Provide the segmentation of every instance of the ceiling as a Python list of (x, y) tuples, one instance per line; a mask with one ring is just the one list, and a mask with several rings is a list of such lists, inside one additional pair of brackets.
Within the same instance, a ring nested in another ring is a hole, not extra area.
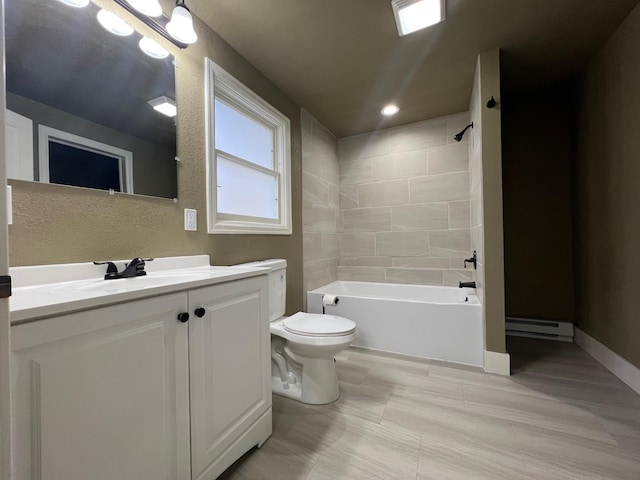
[[(570, 78), (584, 67), (639, 0), (447, 0), (447, 21), (425, 30), (400, 38), (397, 33), (390, 0), (189, 0), (188, 7), (293, 100), (312, 114), (339, 138), (467, 110), (478, 53), (497, 48), (502, 50), (503, 89), (528, 88)], [(397, 102), (401, 112), (389, 119), (381, 118), (380, 109), (389, 102)]]

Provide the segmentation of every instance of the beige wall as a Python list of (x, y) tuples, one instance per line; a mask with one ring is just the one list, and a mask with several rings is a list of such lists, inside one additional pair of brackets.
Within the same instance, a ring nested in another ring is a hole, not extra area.
[(463, 113), (341, 139), (338, 143), (340, 162), (340, 264), (338, 270), (338, 279), (347, 280), (457, 286), (460, 280), (467, 281), (472, 278), (472, 270), (463, 270), (463, 260), (471, 255), (469, 224), (469, 173), (467, 137), (458, 144), (452, 137), (469, 123), (469, 113)]
[(578, 139), (576, 147), (575, 176), (575, 242), (576, 320), (579, 327), (636, 366), (640, 368), (640, 350), (637, 343), (640, 338), (640, 302), (637, 295), (640, 290), (640, 54), (640, 6), (637, 6), (607, 42), (588, 67), (583, 75), (579, 103)]
[[(477, 274), (478, 292), (483, 303), (486, 350), (501, 353), (506, 352), (505, 331), (504, 254), (502, 193), (501, 111), (500, 68), (500, 51), (496, 49), (479, 55), (470, 108), (474, 128), (470, 147), (472, 215), (472, 247), (478, 252), (480, 264)], [(497, 107), (490, 109), (485, 104), (493, 96), (497, 102)]]
[[(70, 187), (14, 182), (14, 224), (10, 228), (10, 260), (12, 265), (30, 265), (153, 256), (158, 257), (171, 255), (210, 254), (214, 264), (225, 265), (265, 258), (281, 257), (288, 260), (288, 291), (287, 312), (292, 313), (302, 308), (302, 214), (300, 108), (216, 34), (196, 19), (195, 27), (199, 37), (198, 42), (185, 50), (176, 49), (168, 41), (160, 40), (176, 57), (178, 65), (176, 73), (178, 110), (178, 154), (181, 160), (178, 170), (178, 203), (167, 200), (115, 195)], [(292, 212), (293, 234), (289, 236), (224, 235), (208, 235), (206, 231), (204, 57), (209, 57), (274, 106), (290, 119), (292, 144)], [(140, 31), (157, 38), (149, 29), (114, 3), (106, 0), (96, 0), (97, 4), (118, 12)], [(198, 232), (185, 232), (183, 228), (183, 208), (198, 209)], [(166, 0), (161, 2), (165, 11), (170, 11), (174, 3)]]
[(303, 244), (304, 276), (303, 287), (304, 293), (337, 280), (337, 270), (339, 262), (339, 245), (337, 227), (339, 212), (338, 204), (339, 200), (337, 138), (306, 111), (302, 110), (302, 130)]
[(503, 174), (506, 316), (511, 317), (573, 321), (573, 275), (571, 185), (571, 114), (573, 89), (565, 85), (554, 85), (549, 88), (503, 92), (504, 103), (503, 116)]

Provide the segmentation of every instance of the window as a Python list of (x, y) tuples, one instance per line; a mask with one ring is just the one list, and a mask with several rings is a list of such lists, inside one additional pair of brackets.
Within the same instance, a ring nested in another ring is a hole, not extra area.
[(129, 193), (134, 193), (133, 188), (132, 162), (133, 158), (132, 152), (40, 124), (38, 128), (39, 150), (39, 178), (41, 182), (52, 183)]
[(289, 119), (242, 84), (223, 69), (210, 60), (206, 58), (207, 88), (207, 167), (208, 227), (209, 233), (279, 234), (291, 234), (290, 161), (290, 124)]

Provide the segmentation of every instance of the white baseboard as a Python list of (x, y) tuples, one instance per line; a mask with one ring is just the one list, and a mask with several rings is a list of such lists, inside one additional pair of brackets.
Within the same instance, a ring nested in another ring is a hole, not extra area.
[(507, 353), (503, 353), (488, 351), (484, 350), (484, 371), (487, 373), (499, 374), (501, 375), (510, 376), (510, 355)]
[(574, 340), (576, 344), (636, 392), (640, 395), (640, 369), (636, 367), (601, 343), (580, 329), (575, 326)]

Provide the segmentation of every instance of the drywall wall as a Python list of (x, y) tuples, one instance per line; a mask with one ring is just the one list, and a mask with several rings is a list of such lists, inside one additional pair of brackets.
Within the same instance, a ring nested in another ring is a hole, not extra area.
[(571, 169), (572, 104), (573, 88), (569, 85), (560, 84), (536, 89), (503, 92), (502, 126), (505, 263), (505, 305), (507, 317), (511, 317), (573, 321), (573, 281)]
[[(275, 257), (288, 259), (288, 285), (287, 312), (292, 313), (302, 308), (302, 214), (300, 108), (294, 103), (220, 37), (196, 18), (195, 27), (199, 37), (198, 42), (185, 50), (180, 50), (155, 34), (146, 26), (113, 2), (106, 0), (95, 0), (97, 4), (117, 12), (138, 30), (159, 41), (175, 55), (177, 63), (176, 77), (178, 110), (177, 150), (181, 161), (178, 168), (178, 203), (168, 200), (115, 195), (77, 188), (14, 181), (14, 223), (10, 228), (10, 261), (12, 265), (31, 265), (152, 256), (157, 257), (175, 255), (210, 254), (213, 263), (222, 265)], [(287, 116), (291, 120), (292, 190), (292, 214), (293, 234), (288, 236), (232, 235), (209, 235), (206, 231), (206, 159), (204, 81), (204, 57), (210, 58)], [(198, 232), (184, 232), (183, 208), (198, 209)], [(164, 12), (170, 12), (175, 3), (163, 0)]]
[[(479, 55), (470, 105), (471, 119), (474, 124), (469, 146), (470, 167), (471, 213), (471, 236), (472, 248), (478, 252), (479, 262), (477, 273), (478, 293), (483, 304), (485, 335), (485, 349), (489, 352), (506, 353), (505, 328), (504, 272), (504, 249), (503, 226), (502, 189), (501, 114), (500, 65), (500, 51), (496, 49)], [(493, 108), (487, 108), (486, 103), (492, 96), (498, 104)]]
[(640, 188), (640, 138), (638, 117), (640, 110), (640, 7), (637, 6), (614, 33), (590, 64), (582, 76), (579, 97), (574, 189), (575, 193), (574, 224), (575, 242), (576, 322), (581, 329), (636, 366), (640, 368), (640, 350), (637, 345), (640, 334), (640, 303), (637, 298), (640, 287)]

